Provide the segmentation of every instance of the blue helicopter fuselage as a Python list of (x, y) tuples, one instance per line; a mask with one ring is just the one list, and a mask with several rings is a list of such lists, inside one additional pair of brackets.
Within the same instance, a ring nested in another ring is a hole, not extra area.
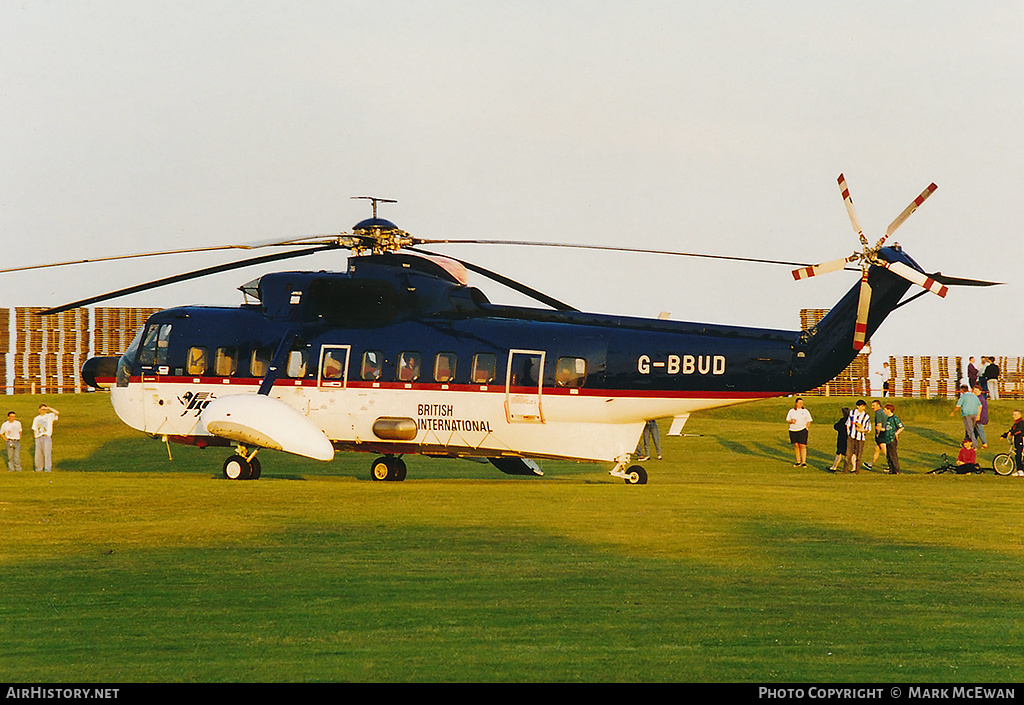
[[(115, 410), (126, 423), (145, 432), (188, 443), (218, 445), (240, 440), (324, 459), (303, 440), (270, 438), (285, 422), (273, 409), (289, 407), (325, 436), (333, 449), (398, 454), (623, 461), (634, 449), (646, 421), (757, 399), (802, 392), (827, 382), (849, 365), (856, 353), (852, 345), (859, 281), (814, 329), (789, 331), (495, 305), (433, 260), (406, 253), (353, 257), (347, 272), (278, 272), (242, 290), (259, 301), (232, 308), (187, 306), (154, 313), (129, 350), (113, 365), (93, 365), (88, 372), (99, 386), (110, 386)], [(898, 304), (910, 285), (881, 267), (871, 267), (869, 279), (873, 294), (867, 324), (869, 336)], [(277, 400), (246, 426), (238, 421), (245, 398), (239, 396), (232, 411), (204, 414), (216, 398), (255, 394)], [(886, 248), (886, 257), (919, 268), (902, 250)]]

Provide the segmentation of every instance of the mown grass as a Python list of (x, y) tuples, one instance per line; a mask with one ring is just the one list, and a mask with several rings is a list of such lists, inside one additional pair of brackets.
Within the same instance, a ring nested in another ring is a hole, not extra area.
[[(408, 458), (409, 478), (405, 483), (374, 483), (368, 480), (369, 455), (350, 454), (326, 465), (266, 452), (260, 482), (218, 480), (224, 450), (166, 447), (120, 426), (101, 394), (48, 399), (62, 412), (55, 441), (55, 473), (0, 474), (0, 667), (6, 680), (27, 682), (526, 681), (1015, 682), (1024, 674), (1024, 602), (1020, 598), (1024, 551), (1020, 514), (1024, 477), (926, 475), (940, 452), (955, 450), (960, 425), (947, 402), (898, 401), (908, 431), (902, 441), (905, 475), (836, 476), (823, 471), (834, 455), (832, 423), (846, 400), (807, 400), (813, 416), (810, 468), (793, 468), (783, 420), (790, 400), (775, 400), (694, 416), (684, 429), (688, 437), (664, 439), (665, 461), (647, 463), (651, 484), (633, 488), (609, 477), (605, 466), (546, 462), (544, 479), (507, 477), (479, 463)], [(990, 442), (1006, 428), (1014, 402), (993, 403)], [(12, 397), (21, 418), (29, 421), (40, 398)]]

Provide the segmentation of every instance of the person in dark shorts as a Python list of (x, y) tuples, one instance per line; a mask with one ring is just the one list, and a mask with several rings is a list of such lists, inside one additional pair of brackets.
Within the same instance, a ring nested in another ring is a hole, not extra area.
[(794, 406), (787, 414), (786, 419), (789, 425), (790, 442), (794, 445), (795, 458), (794, 467), (806, 467), (808, 436), (808, 426), (812, 421), (809, 411), (804, 408), (803, 399), (798, 397), (794, 402)]

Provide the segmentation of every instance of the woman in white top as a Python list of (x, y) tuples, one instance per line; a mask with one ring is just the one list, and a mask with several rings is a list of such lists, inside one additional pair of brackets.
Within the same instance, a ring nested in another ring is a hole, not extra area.
[(794, 447), (796, 461), (793, 467), (807, 467), (808, 425), (812, 422), (812, 418), (808, 410), (804, 408), (803, 398), (795, 398), (794, 406), (787, 414), (786, 419), (789, 425), (790, 440)]

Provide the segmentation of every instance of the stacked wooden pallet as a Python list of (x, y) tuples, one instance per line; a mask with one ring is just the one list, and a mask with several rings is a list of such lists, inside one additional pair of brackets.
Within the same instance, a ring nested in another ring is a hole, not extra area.
[(1000, 369), (999, 388), (999, 398), (1007, 398), (1020, 399), (1024, 398), (1024, 357), (996, 356), (996, 362)]
[[(865, 352), (861, 352), (846, 369), (829, 382), (817, 388), (807, 391), (806, 395), (821, 396), (866, 396), (870, 394), (869, 371), (869, 349), (865, 347)], [(807, 330), (818, 324), (828, 312), (828, 309), (802, 309), (800, 313), (802, 330)]]
[(81, 367), (90, 355), (116, 355), (124, 351), (147, 318), (158, 309), (147, 308), (97, 309), (93, 312), (85, 308), (77, 308), (56, 315), (42, 316), (40, 307), (20, 307), (12, 309), (0, 309), (0, 389), (8, 393), (67, 393), (84, 391), (86, 387), (81, 377)]

